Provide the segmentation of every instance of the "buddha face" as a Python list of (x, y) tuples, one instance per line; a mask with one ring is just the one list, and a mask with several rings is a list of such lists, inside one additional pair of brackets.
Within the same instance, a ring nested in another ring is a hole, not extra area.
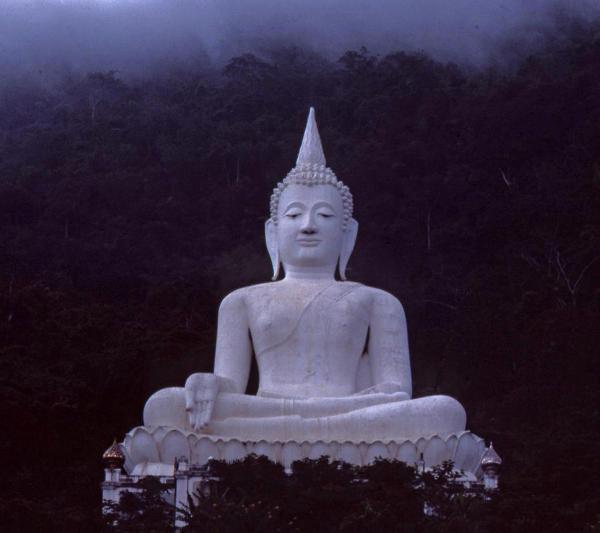
[(329, 185), (317, 185), (311, 186), (290, 184), (283, 191), (279, 200), (276, 231), (279, 258), (285, 267), (308, 267), (312, 268), (321, 267), (334, 270), (341, 252), (344, 237), (343, 220), (343, 205), (341, 197), (336, 187)]

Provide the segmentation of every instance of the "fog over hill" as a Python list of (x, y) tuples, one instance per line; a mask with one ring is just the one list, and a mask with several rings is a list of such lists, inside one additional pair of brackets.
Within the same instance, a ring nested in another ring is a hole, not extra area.
[(1, 0), (0, 5), (0, 74), (5, 78), (32, 72), (42, 79), (61, 71), (119, 70), (122, 75), (144, 75), (166, 63), (210, 60), (217, 65), (234, 55), (248, 51), (261, 52), (275, 45), (298, 45), (334, 58), (343, 51), (364, 46), (379, 53), (400, 49), (412, 51), (422, 50), (436, 59), (477, 66), (492, 64), (509, 65), (553, 38), (560, 38), (556, 29), (557, 14), (562, 13), (561, 19), (592, 20), (600, 15), (600, 4), (594, 0), (285, 0), (83, 0)]

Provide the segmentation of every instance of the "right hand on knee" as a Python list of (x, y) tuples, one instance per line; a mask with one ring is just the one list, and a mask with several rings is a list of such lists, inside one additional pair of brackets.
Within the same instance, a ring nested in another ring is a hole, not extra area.
[(209, 422), (211, 418), (219, 388), (217, 378), (214, 374), (208, 373), (194, 373), (188, 377), (184, 386), (186, 410), (189, 422), (194, 430), (199, 431), (205, 428)]

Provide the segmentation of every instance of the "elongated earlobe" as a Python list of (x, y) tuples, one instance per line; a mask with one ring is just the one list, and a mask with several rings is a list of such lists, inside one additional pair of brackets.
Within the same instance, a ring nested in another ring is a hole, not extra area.
[(265, 223), (265, 239), (267, 248), (271, 261), (273, 269), (273, 274), (272, 281), (274, 281), (278, 278), (280, 269), (280, 263), (275, 224), (271, 218)]
[(356, 241), (358, 229), (358, 222), (353, 218), (348, 221), (343, 237), (342, 247), (341, 249), (339, 261), (339, 274), (341, 279), (345, 281), (346, 279), (346, 268), (350, 257), (354, 248)]

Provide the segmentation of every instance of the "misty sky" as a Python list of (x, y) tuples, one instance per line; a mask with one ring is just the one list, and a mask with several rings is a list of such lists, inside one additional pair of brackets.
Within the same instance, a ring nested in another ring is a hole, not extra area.
[[(439, 59), (481, 66), (491, 62), (509, 60), (511, 54), (522, 54), (537, 47), (553, 25), (552, 13), (558, 6), (571, 15), (589, 19), (600, 15), (600, 0), (0, 0), (0, 73), (24, 71), (42, 72), (64, 68), (86, 71), (115, 69), (123, 73), (142, 74), (165, 62), (185, 62), (205, 54), (217, 64), (236, 54), (248, 51), (259, 52), (276, 43), (296, 44), (316, 50), (334, 58), (345, 50), (364, 46), (381, 54), (393, 49), (422, 50)], [(507, 46), (509, 40), (519, 45)]]

